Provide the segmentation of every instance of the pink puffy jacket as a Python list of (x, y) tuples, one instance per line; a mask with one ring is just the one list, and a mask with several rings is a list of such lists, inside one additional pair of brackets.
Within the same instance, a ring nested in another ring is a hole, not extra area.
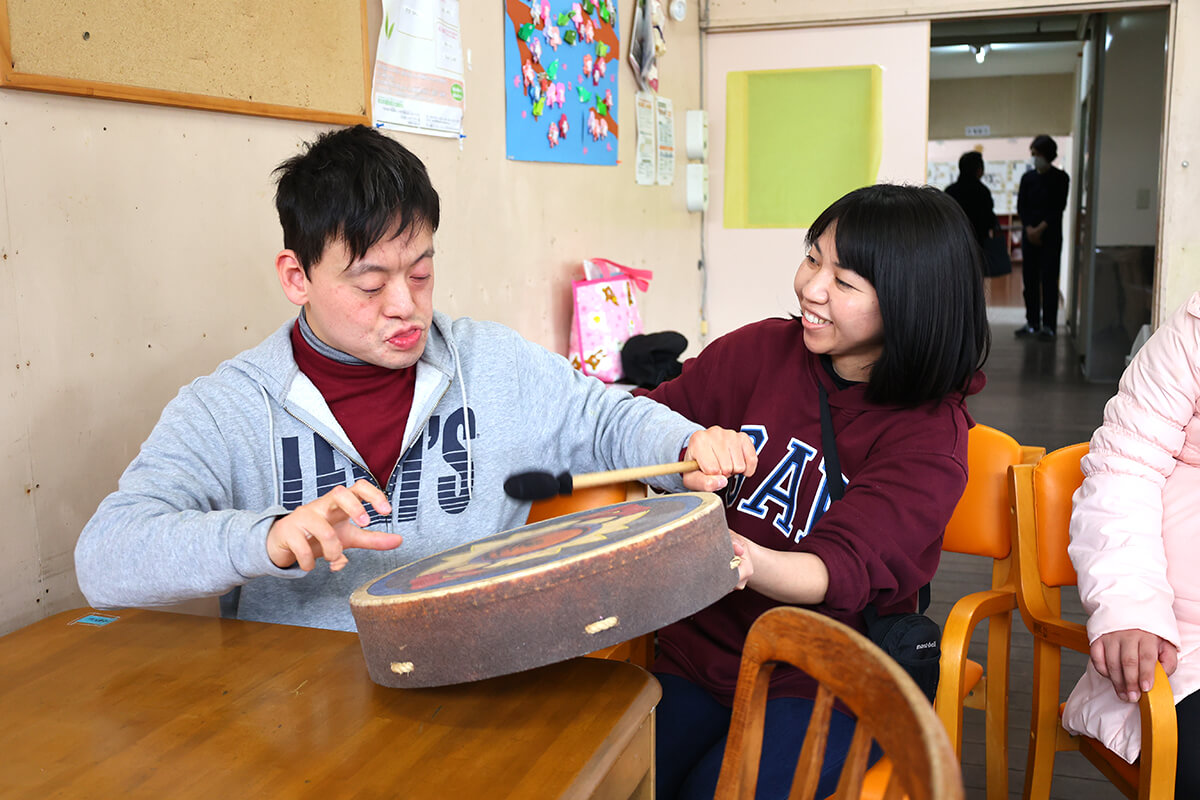
[[(1117, 395), (1106, 404), (1103, 425), (1095, 432), (1082, 464), (1085, 480), (1074, 497), (1069, 552), (1078, 574), (1081, 600), (1089, 616), (1087, 627), (1089, 642), (1108, 632), (1135, 628), (1151, 632), (1179, 647), (1179, 666), (1170, 679), (1176, 703), (1200, 687), (1200, 527), (1200, 295), (1195, 294), (1167, 320), (1140, 349), (1121, 378)], [(1118, 699), (1109, 680), (1099, 675), (1090, 664), (1065, 704), (1063, 723), (1068, 730), (1094, 737), (1130, 762), (1137, 758), (1141, 743), (1138, 705)]]

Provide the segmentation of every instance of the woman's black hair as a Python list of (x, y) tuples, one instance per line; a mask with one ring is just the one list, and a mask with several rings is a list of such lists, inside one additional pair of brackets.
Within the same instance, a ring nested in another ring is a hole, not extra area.
[(879, 301), (884, 339), (881, 355), (872, 368), (866, 389), (866, 398), (875, 403), (913, 407), (967, 389), (975, 373), (985, 362), (991, 343), (984, 298), (982, 254), (967, 218), (956, 200), (932, 187), (879, 184), (858, 189), (837, 200), (816, 219), (805, 237), (810, 248), (832, 224), (839, 265), (857, 272), (874, 287)]
[(426, 224), (435, 232), (440, 219), (440, 200), (420, 159), (394, 139), (377, 130), (361, 125), (323, 133), (300, 153), (279, 165), (273, 172), (278, 176), (275, 203), (283, 231), (284, 247), (294, 251), (306, 274), (321, 258), (329, 244), (340, 239), (350, 252), (350, 264), (363, 257), (368, 249), (385, 238), (393, 238)]
[(978, 172), (984, 168), (984, 161), (981, 153), (974, 150), (965, 152), (961, 155), (958, 164), (960, 173), (959, 180), (965, 180), (974, 181), (978, 180)]

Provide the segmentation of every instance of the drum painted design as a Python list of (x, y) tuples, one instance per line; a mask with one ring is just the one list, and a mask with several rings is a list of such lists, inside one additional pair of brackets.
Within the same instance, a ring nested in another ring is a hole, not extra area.
[(358, 589), (350, 598), (370, 676), (376, 683), (394, 687), (440, 686), (507, 674), (582, 655), (636, 637), (687, 616), (716, 601), (737, 586), (737, 571), (721, 502), (712, 494), (689, 493), (640, 499), (571, 514), (502, 532), (398, 568)]

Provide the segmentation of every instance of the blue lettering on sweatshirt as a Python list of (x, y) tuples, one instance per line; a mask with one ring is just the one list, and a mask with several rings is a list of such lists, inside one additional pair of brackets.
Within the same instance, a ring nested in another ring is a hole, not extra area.
[[(393, 471), (393, 481), (399, 481), (399, 493), (391, 495), (396, 508), (394, 512), (398, 523), (410, 522), (416, 520), (418, 504), (423, 451), (423, 437), (418, 437), (403, 457), (397, 469)], [(435, 430), (436, 415), (430, 422), (430, 431)], [(437, 434), (431, 434), (431, 446)]]
[[(426, 437), (418, 437), (394, 469), (385, 490), (393, 499), (397, 523), (412, 522), (417, 516), (424, 449), (432, 449), (440, 440), (443, 460), (456, 474), (438, 477), (438, 502), (443, 511), (453, 514), (463, 513), (470, 501), (467, 473), (466, 437), (474, 438), (478, 436), (474, 411), (469, 414), (469, 426), (465, 421), (467, 417), (461, 408), (449, 415), (444, 424), (438, 415), (431, 416), (426, 431)], [(313, 444), (316, 496), (321, 496), (337, 486), (347, 486), (360, 479), (371, 480), (368, 471), (356, 464), (351, 463), (349, 478), (345, 468), (336, 465), (337, 453), (327, 441), (314, 432)], [(281, 505), (290, 512), (304, 503), (304, 473), (300, 461), (298, 436), (281, 437), (282, 465)], [(389, 518), (368, 505), (371, 526), (387, 523)]]
[(336, 467), (334, 448), (323, 438), (314, 431), (313, 438), (314, 457), (316, 470), (316, 494), (319, 498), (335, 487), (348, 485), (346, 469)]
[[(793, 538), (793, 525), (798, 503), (798, 493), (806, 466), (813, 460), (817, 453), (816, 449), (792, 437), (785, 455), (769, 472), (750, 497), (740, 502), (737, 507), (739, 511), (764, 520), (769, 512), (768, 503), (780, 509), (771, 524), (786, 537)], [(797, 540), (807, 532), (806, 528), (795, 533)]]
[[(752, 441), (757, 455), (761, 453), (769, 438), (765, 426), (748, 424), (741, 427), (741, 431), (747, 434)], [(742, 473), (732, 476), (723, 493), (726, 506), (730, 507), (734, 505), (746, 478)]]
[(446, 513), (457, 514), (466, 509), (470, 499), (470, 488), (468, 479), (467, 458), (465, 443), (467, 438), (475, 438), (477, 433), (473, 410), (468, 417), (461, 408), (448, 415), (442, 437), (442, 454), (444, 462), (455, 470), (455, 475), (438, 477), (438, 503)]
[(303, 501), (303, 479), (298, 450), (298, 437), (282, 437), (282, 467), (283, 471), (281, 495), (281, 504), (289, 511), (299, 507)]

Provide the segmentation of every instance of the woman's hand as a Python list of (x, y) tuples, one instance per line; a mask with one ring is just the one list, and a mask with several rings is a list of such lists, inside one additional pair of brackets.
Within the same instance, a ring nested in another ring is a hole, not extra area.
[(750, 554), (751, 544), (748, 540), (731, 530), (729, 532), (737, 564), (739, 579), (736, 589), (744, 589), (753, 574), (754, 567)]
[(1175, 646), (1155, 634), (1138, 629), (1129, 629), (1107, 633), (1097, 638), (1090, 647), (1091, 661), (1097, 672), (1111, 681), (1118, 697), (1132, 703), (1137, 702), (1142, 692), (1152, 689), (1156, 663), (1161, 662), (1167, 675), (1173, 674), (1178, 664), (1178, 652)]

